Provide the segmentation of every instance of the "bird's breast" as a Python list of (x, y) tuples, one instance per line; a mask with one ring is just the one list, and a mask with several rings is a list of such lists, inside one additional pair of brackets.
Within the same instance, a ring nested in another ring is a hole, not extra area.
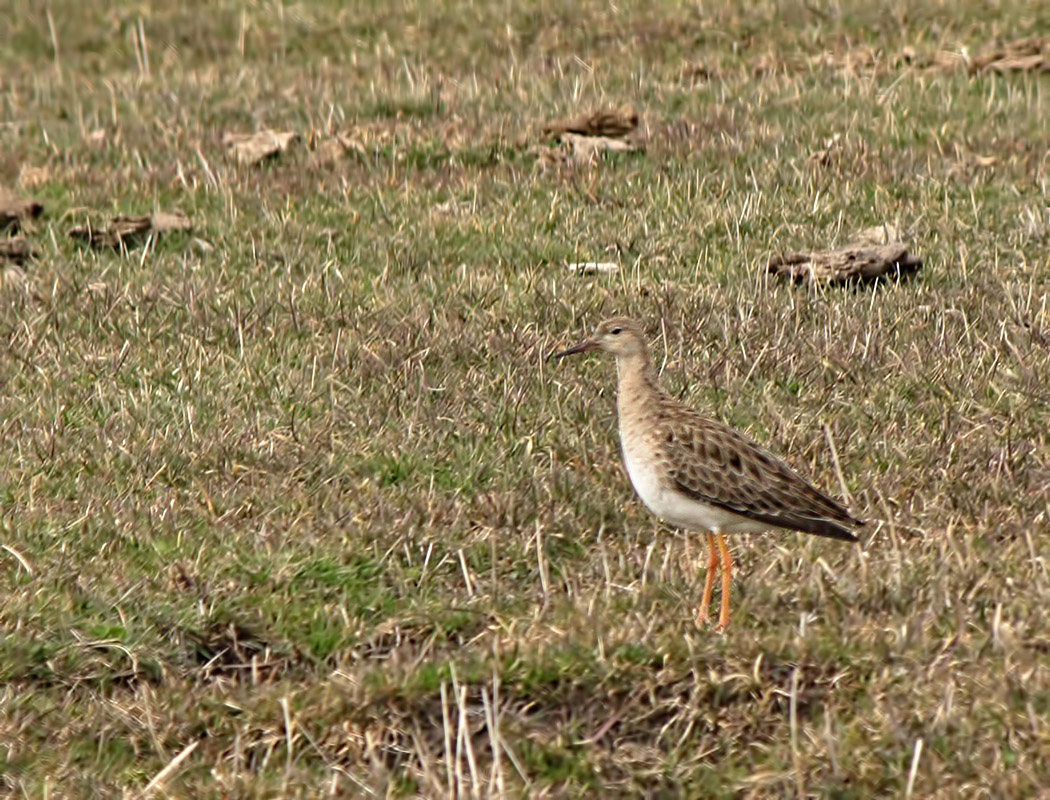
[(662, 516), (664, 489), (664, 484), (653, 455), (643, 443), (628, 436), (622, 436), (622, 447), (625, 466), (632, 486), (644, 504), (655, 514)]
[(688, 496), (671, 484), (668, 463), (657, 442), (637, 429), (628, 420), (621, 427), (621, 443), (626, 470), (633, 488), (646, 507), (659, 518), (674, 526), (686, 529), (716, 531), (727, 533), (750, 532), (765, 530), (771, 526)]

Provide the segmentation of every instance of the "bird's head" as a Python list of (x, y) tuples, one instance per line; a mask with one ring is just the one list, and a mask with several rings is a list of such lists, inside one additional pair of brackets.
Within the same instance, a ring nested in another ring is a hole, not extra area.
[(647, 347), (644, 332), (639, 324), (630, 318), (617, 317), (605, 321), (600, 324), (592, 337), (586, 339), (574, 346), (554, 354), (553, 358), (560, 358), (574, 354), (590, 352), (596, 350), (603, 350), (617, 357), (623, 357), (646, 353)]

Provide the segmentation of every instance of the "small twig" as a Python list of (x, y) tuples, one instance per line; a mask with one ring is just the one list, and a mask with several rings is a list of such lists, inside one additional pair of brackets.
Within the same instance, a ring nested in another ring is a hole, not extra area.
[(33, 575), (33, 571), (27, 560), (16, 550), (10, 546), (5, 544), (0, 546), (0, 549), (8, 552), (16, 559), (29, 575)]
[(848, 504), (852, 504), (852, 497), (847, 487), (844, 475), (842, 471), (839, 458), (829, 425), (825, 423), (823, 427), (832, 457), (833, 464), (843, 497)]
[(804, 780), (798, 741), (797, 706), (799, 675), (799, 670), (797, 666), (792, 672), (789, 709), (790, 738), (793, 764), (795, 775), (797, 797), (805, 798)]
[(905, 800), (911, 797), (914, 788), (914, 784), (917, 776), (917, 771), (923, 747), (923, 738), (918, 738), (915, 742), (911, 764), (905, 792)]
[(448, 697), (447, 684), (443, 681), (440, 686), (441, 703), (444, 739), (444, 755), (449, 796), (455, 798), (456, 772), (453, 766), (451, 726)]
[(549, 592), (549, 582), (547, 570), (543, 552), (542, 532), (538, 520), (535, 526), (535, 537), (537, 564), (544, 600), (544, 607), (547, 604)]
[(166, 781), (195, 750), (199, 746), (200, 742), (199, 740), (188, 745), (181, 751), (159, 772), (154, 777), (145, 787), (138, 797), (143, 800), (157, 790), (161, 788)]
[(279, 700), (281, 706), (285, 731), (287, 761), (285, 769), (290, 770), (292, 766), (294, 753), (294, 724), (291, 717), (287, 695)]

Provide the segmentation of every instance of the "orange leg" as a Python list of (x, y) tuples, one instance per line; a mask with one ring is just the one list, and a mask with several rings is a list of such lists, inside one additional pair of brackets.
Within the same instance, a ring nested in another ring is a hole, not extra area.
[(729, 622), (730, 616), (730, 594), (732, 566), (732, 558), (723, 535), (719, 533), (716, 538), (721, 557), (722, 585), (721, 607), (719, 621), (716, 629), (723, 633)]
[(719, 557), (714, 534), (708, 532), (708, 560), (706, 570), (705, 583), (700, 608), (696, 620), (697, 626), (702, 626), (706, 620), (715, 578), (715, 571), (719, 564)]

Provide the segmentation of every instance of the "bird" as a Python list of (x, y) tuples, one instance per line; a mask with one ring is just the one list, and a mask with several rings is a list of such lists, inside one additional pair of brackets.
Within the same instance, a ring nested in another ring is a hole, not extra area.
[(724, 632), (730, 620), (730, 589), (733, 561), (724, 535), (772, 530), (794, 530), (848, 542), (858, 542), (853, 530), (865, 524), (840, 503), (818, 490), (781, 460), (738, 431), (681, 403), (662, 388), (651, 360), (644, 330), (638, 322), (624, 316), (603, 321), (591, 337), (552, 355), (554, 359), (601, 350), (615, 357), (617, 369), (617, 406), (620, 442), (627, 474), (637, 495), (655, 516), (680, 529), (706, 532), (708, 555), (704, 587), (695, 623), (701, 627), (706, 620), (718, 568), (722, 571), (721, 604), (716, 631)]

